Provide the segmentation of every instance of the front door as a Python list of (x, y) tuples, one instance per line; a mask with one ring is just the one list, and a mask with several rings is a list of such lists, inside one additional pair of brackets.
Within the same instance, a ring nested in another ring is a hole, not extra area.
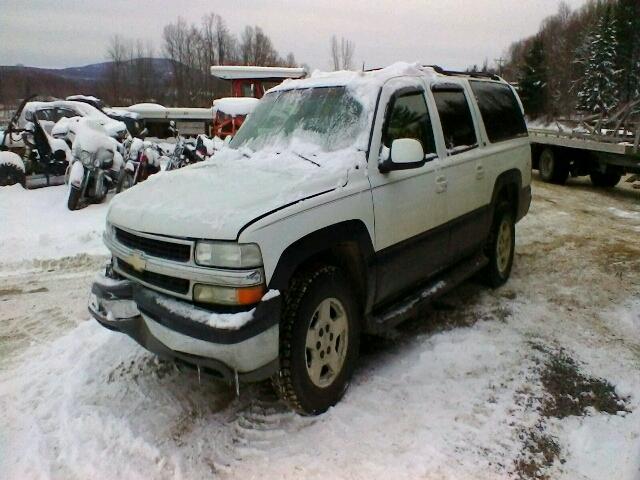
[[(375, 244), (377, 264), (377, 286), (376, 303), (384, 302), (398, 296), (418, 282), (427, 278), (440, 268), (445, 260), (449, 233), (447, 229), (439, 228), (444, 221), (446, 213), (445, 188), (439, 188), (437, 182), (440, 166), (432, 125), (432, 108), (428, 107), (425, 91), (426, 85), (418, 78), (410, 86), (405, 79), (388, 81), (381, 94), (379, 111), (372, 141), (369, 168), (370, 181), (372, 186), (375, 220)], [(378, 169), (379, 161), (389, 155), (392, 141), (399, 138), (414, 138), (421, 142), (428, 161), (420, 168), (382, 173)]]

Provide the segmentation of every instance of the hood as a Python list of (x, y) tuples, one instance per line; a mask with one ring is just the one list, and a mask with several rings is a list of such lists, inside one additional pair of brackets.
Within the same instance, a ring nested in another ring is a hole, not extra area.
[(252, 155), (242, 154), (236, 150), (226, 149), (215, 155), (214, 159), (175, 171), (161, 172), (114, 198), (108, 214), (108, 220), (115, 225), (143, 232), (172, 236), (224, 240), (235, 240), (243, 226), (260, 216), (279, 208), (315, 195), (342, 187), (347, 183), (349, 168), (364, 160), (364, 154), (355, 150), (312, 156), (314, 164), (292, 153), (264, 152)]

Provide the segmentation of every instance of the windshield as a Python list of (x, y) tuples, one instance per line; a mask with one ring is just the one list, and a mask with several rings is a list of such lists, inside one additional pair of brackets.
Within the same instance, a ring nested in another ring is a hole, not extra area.
[(318, 87), (313, 88), (278, 91), (267, 94), (258, 104), (255, 109), (248, 117), (230, 144), (232, 148), (247, 147), (254, 151), (267, 147), (282, 149), (286, 149), (294, 139), (299, 143), (310, 144), (324, 151), (334, 151), (348, 147), (354, 143), (364, 127), (363, 106), (343, 87)]

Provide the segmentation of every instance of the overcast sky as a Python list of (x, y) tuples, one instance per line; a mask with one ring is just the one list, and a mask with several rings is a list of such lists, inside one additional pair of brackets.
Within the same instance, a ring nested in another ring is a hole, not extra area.
[[(325, 69), (329, 68), (329, 43), (331, 35), (335, 33), (354, 41), (356, 46), (355, 59), (359, 67), (364, 61), (367, 67), (380, 66), (399, 60), (438, 64), (448, 68), (462, 68), (475, 63), (481, 64), (486, 57), (492, 61), (500, 56), (513, 41), (535, 33), (543, 19), (557, 11), (559, 0), (333, 0), (284, 0), (278, 1), (250, 0), (0, 0), (0, 65), (21, 64), (44, 67), (77, 66), (104, 61), (109, 38), (115, 34), (151, 40), (160, 56), (162, 27), (180, 16), (197, 24), (205, 13), (214, 12), (222, 16), (234, 33), (239, 34), (245, 25), (259, 25), (271, 38), (281, 56), (291, 51), (299, 62), (305, 62), (313, 68)], [(587, 0), (565, 0), (573, 9), (581, 6)]]

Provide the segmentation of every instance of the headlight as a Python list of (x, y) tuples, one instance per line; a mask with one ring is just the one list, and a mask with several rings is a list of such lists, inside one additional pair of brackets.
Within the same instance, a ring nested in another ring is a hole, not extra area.
[(80, 159), (82, 163), (86, 166), (91, 166), (92, 162), (92, 156), (91, 152), (84, 150), (82, 150), (80, 154)]
[(266, 290), (264, 284), (251, 287), (243, 287), (239, 288), (197, 284), (193, 288), (193, 297), (195, 302), (222, 305), (233, 305), (237, 306), (242, 305), (253, 305), (259, 302), (265, 293)]
[(205, 266), (211, 266), (225, 268), (253, 268), (263, 266), (262, 258), (260, 250), (257, 244), (240, 244), (229, 242), (198, 241), (196, 245), (195, 258), (196, 263)]

